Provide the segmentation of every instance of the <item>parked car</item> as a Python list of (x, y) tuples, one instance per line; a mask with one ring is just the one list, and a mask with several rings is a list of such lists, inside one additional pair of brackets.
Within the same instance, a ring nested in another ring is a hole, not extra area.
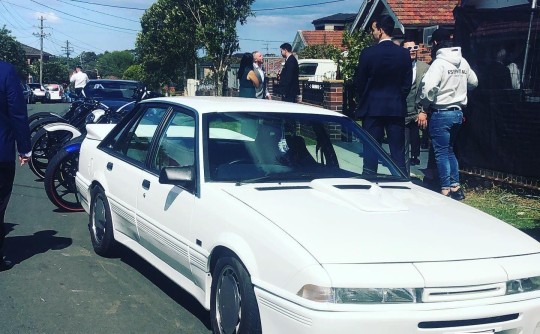
[(36, 101), (45, 102), (46, 89), (40, 84), (38, 83), (29, 83), (28, 85), (31, 89), (33, 94), (32, 95), (32, 99), (31, 103), (35, 103)]
[(31, 103), (32, 99), (32, 89), (26, 83), (22, 82), (21, 83), (24, 97), (27, 104)]
[[(153, 98), (137, 104), (130, 118), (124, 118), (118, 125), (94, 124), (87, 126), (88, 133), (81, 147), (76, 183), (84, 209), (89, 213), (89, 231), (94, 250), (101, 255), (110, 254), (116, 242), (126, 245), (196, 298), (209, 312), (214, 333), (364, 333), (377, 334), (400, 333), (518, 333), (537, 334), (540, 322), (540, 243), (509, 225), (471, 207), (414, 184), (400, 171), (383, 150), (357, 123), (341, 114), (310, 106), (274, 101), (208, 97)], [(363, 161), (369, 158), (379, 160), (377, 171), (363, 171)]]
[(45, 99), (46, 102), (62, 102), (64, 93), (64, 90), (62, 86), (58, 84), (48, 84), (44, 87), (46, 88)]
[(299, 77), (308, 79), (310, 81), (314, 81), (321, 82), (325, 79), (336, 79), (337, 69), (337, 64), (333, 60), (329, 59), (298, 59), (299, 67)]

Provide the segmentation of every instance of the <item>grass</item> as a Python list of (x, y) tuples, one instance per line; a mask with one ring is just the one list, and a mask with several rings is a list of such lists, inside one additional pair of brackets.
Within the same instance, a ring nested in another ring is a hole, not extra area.
[(463, 202), (487, 213), (517, 228), (534, 237), (535, 239), (540, 241), (540, 196), (512, 191), (498, 187), (494, 187), (489, 189), (481, 188), (471, 189), (467, 189), (466, 194), (467, 198)]

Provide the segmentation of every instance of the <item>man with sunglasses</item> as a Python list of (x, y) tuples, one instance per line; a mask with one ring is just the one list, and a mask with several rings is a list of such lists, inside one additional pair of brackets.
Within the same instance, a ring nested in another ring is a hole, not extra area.
[[(389, 16), (384, 15), (376, 19), (371, 26), (371, 32), (377, 44), (362, 50), (355, 74), (355, 83), (359, 98), (355, 116), (362, 119), (362, 126), (377, 142), (382, 143), (385, 133), (387, 138), (391, 157), (401, 170), (406, 174), (405, 157), (405, 117), (407, 112), (406, 99), (411, 88), (412, 80), (412, 70), (409, 52), (393, 42), (391, 38), (396, 22)], [(371, 152), (365, 151), (364, 156), (363, 174), (376, 174), (378, 165), (377, 156)]]
[(427, 71), (429, 67), (427, 63), (417, 60), (419, 46), (413, 41), (409, 39), (404, 39), (401, 43), (402, 46), (409, 51), (412, 65), (412, 70), (413, 74), (411, 90), (408, 95), (406, 100), (407, 104), (407, 115), (405, 119), (405, 162), (408, 174), (410, 171), (410, 165), (418, 165), (420, 162), (418, 158), (420, 154), (420, 144), (419, 127), (417, 122), (418, 118), (418, 114), (422, 107), (416, 103), (416, 97), (419, 86), (424, 75)]

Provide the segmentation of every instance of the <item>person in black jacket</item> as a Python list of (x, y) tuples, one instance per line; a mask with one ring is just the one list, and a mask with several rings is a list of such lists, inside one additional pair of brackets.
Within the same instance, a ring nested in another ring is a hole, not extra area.
[[(355, 113), (357, 117), (362, 119), (362, 126), (377, 142), (382, 143), (386, 130), (391, 157), (401, 170), (406, 174), (405, 157), (405, 117), (407, 113), (406, 99), (412, 86), (412, 69), (409, 51), (395, 44), (391, 39), (392, 34), (395, 24), (394, 20), (388, 16), (381, 16), (372, 23), (371, 32), (377, 44), (362, 50), (355, 74), (355, 84), (360, 99)], [(377, 172), (377, 155), (369, 151), (365, 152), (363, 172), (367, 174), (373, 174)]]
[(12, 263), (4, 258), (3, 249), (3, 245), (5, 237), (4, 222), (5, 213), (12, 191), (15, 173), (16, 142), (20, 164), (23, 165), (28, 161), (31, 149), (30, 134), (28, 123), (27, 108), (19, 78), (13, 66), (7, 62), (0, 61), (0, 271), (4, 271), (12, 268)]
[(282, 96), (282, 101), (297, 103), (297, 97), (300, 93), (299, 84), (299, 68), (298, 61), (292, 53), (292, 47), (289, 43), (285, 43), (280, 46), (282, 56), (286, 59), (285, 64), (281, 72), (280, 76), (279, 85)]

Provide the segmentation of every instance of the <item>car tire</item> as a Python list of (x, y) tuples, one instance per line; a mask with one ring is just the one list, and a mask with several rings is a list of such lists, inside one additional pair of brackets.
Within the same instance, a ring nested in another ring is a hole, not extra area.
[(112, 222), (112, 217), (109, 203), (106, 195), (104, 191), (99, 185), (92, 189), (89, 219), (89, 229), (92, 245), (94, 250), (98, 255), (106, 257), (112, 255), (115, 246), (115, 242)]
[(212, 275), (211, 300), (211, 307), (210, 311), (213, 333), (220, 334), (255, 334), (262, 333), (259, 310), (251, 279), (249, 274), (241, 262), (235, 257), (223, 257), (218, 260)]

